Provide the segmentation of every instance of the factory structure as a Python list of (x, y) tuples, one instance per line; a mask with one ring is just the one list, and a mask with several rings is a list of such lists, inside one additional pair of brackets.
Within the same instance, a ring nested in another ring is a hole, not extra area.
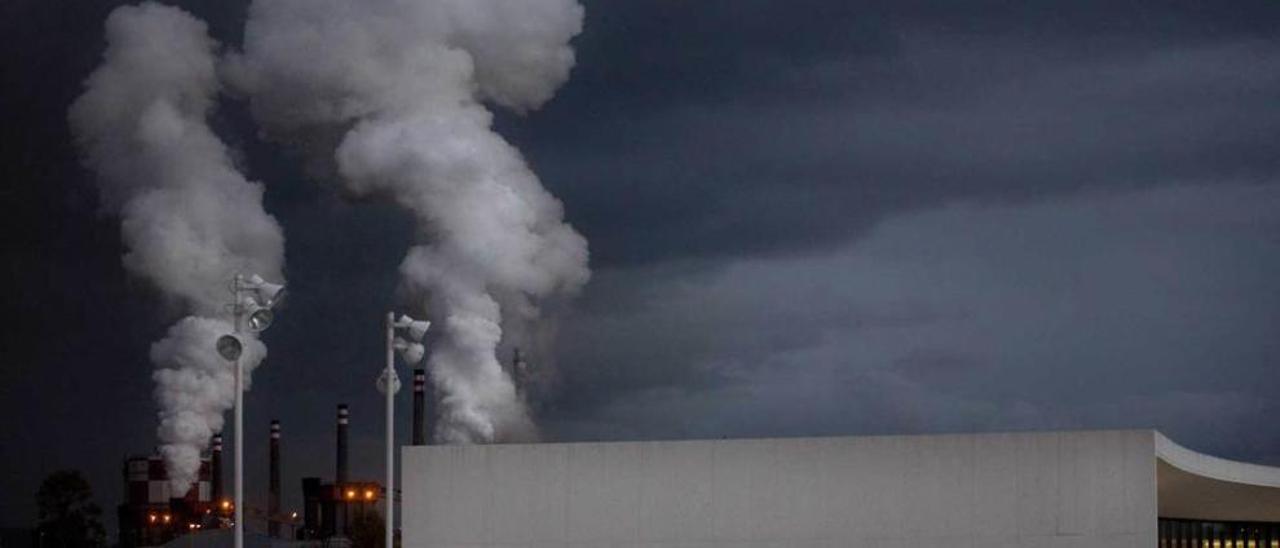
[(212, 441), (210, 455), (202, 458), (197, 480), (186, 493), (173, 493), (162, 457), (158, 455), (125, 458), (123, 465), (126, 499), (117, 510), (121, 546), (125, 548), (163, 544), (177, 535), (201, 529), (229, 526), (230, 506), (219, 507), (221, 478), (221, 437), (215, 435)]
[[(302, 514), (281, 510), (281, 426), (273, 420), (270, 431), (268, 496), (264, 508), (246, 508), (245, 516), (273, 539), (346, 545), (360, 516), (382, 510), (388, 498), (400, 507), (402, 548), (487, 547), (593, 548), (598, 546), (835, 548), (909, 545), (1170, 548), (1280, 548), (1280, 468), (1229, 461), (1188, 450), (1153, 430), (1053, 432), (769, 439), (469, 445), (428, 445), (434, 401), (423, 369), (413, 374), (411, 446), (400, 447), (401, 489), (350, 477), (348, 448), (351, 413), (345, 404), (337, 405), (334, 478), (302, 477)], [(229, 528), (233, 512), (223, 486), (222, 439), (215, 435), (199, 470), (199, 481), (186, 493), (172, 494), (160, 456), (126, 458), (123, 469), (128, 500), (119, 507), (120, 547), (158, 546), (186, 533)], [(524, 399), (536, 375), (516, 351), (508, 369)]]
[(337, 421), (336, 466), (334, 480), (326, 483), (319, 477), (302, 477), (303, 501), (302, 526), (297, 535), (298, 539), (325, 539), (335, 537), (349, 537), (354, 520), (368, 512), (375, 511), (381, 512), (381, 503), (386, 494), (381, 484), (375, 481), (352, 480), (349, 473), (348, 433), (350, 417), (348, 406), (340, 403), (337, 408)]
[(1280, 548), (1280, 468), (1229, 461), (1191, 451), (1150, 430), (732, 440), (429, 446), (402, 448), (403, 548), (490, 547), (594, 548), (599, 546), (840, 548), (894, 546), (965, 546), (1179, 548)]
[[(159, 454), (127, 457), (124, 461), (125, 501), (117, 508), (120, 548), (160, 546), (182, 535), (232, 527), (234, 511), (230, 494), (223, 489), (224, 461), (222, 436), (216, 433), (212, 438), (208, 454), (202, 457), (197, 480), (186, 493), (173, 493), (163, 459)], [(301, 514), (281, 508), (281, 422), (271, 420), (269, 444), (268, 489), (265, 507), (245, 507), (246, 530), (260, 526), (270, 539), (312, 540), (321, 541), (351, 536), (353, 522), (365, 513), (376, 512), (381, 515), (388, 494), (380, 482), (350, 477), (349, 444), (350, 410), (346, 404), (338, 404), (336, 416), (336, 445), (334, 478), (329, 481), (316, 477), (302, 477), (303, 506)], [(413, 422), (411, 440), (414, 445), (425, 445), (432, 423), (429, 406), (433, 405), (424, 369), (416, 369), (413, 376)], [(391, 493), (398, 501), (398, 493)]]
[[(340, 404), (337, 409), (336, 469), (333, 482), (325, 482), (319, 477), (302, 477), (303, 513), (296, 537), (301, 540), (350, 537), (353, 522), (367, 512), (375, 511), (382, 515), (384, 503), (388, 494), (379, 481), (351, 480), (349, 473), (348, 431), (350, 418), (348, 406)], [(413, 373), (411, 444), (416, 446), (428, 444), (428, 434), (434, 423), (431, 412), (434, 404), (425, 370), (416, 368)], [(392, 490), (388, 497), (399, 505), (399, 492)]]

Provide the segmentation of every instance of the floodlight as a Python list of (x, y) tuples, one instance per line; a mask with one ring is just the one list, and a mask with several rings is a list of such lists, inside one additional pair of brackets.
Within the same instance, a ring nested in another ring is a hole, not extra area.
[(222, 335), (216, 342), (217, 352), (225, 359), (229, 361), (234, 361), (239, 358), (243, 350), (243, 346), (239, 339), (233, 335)]
[(273, 308), (283, 302), (287, 294), (286, 287), (282, 284), (278, 284), (265, 281), (261, 276), (254, 274), (241, 281), (241, 286), (245, 289), (252, 290), (253, 298), (261, 307)]
[[(383, 394), (387, 393), (386, 385), (387, 386), (386, 380), (387, 376), (385, 369), (376, 381), (376, 386), (379, 392)], [(393, 372), (392, 390), (392, 394), (395, 394), (399, 392), (401, 385), (399, 378)]]
[(260, 332), (268, 328), (272, 323), (274, 315), (272, 311), (268, 308), (260, 308), (250, 313), (248, 317), (248, 325), (250, 329), (256, 332)]
[(394, 326), (397, 328), (407, 329), (412, 341), (420, 341), (425, 335), (431, 324), (429, 321), (415, 320), (408, 315), (402, 314), (399, 319), (394, 322)]
[[(394, 353), (398, 352), (407, 364), (416, 364), (422, 361), (425, 355), (425, 348), (420, 342), (424, 337), (430, 326), (430, 322), (417, 320), (405, 314), (401, 314), (397, 320), (394, 313), (388, 311), (385, 324), (387, 348), (385, 369), (376, 383), (379, 390), (386, 398), (386, 484), (388, 491), (385, 518), (385, 547), (391, 548), (393, 543), (393, 522), (394, 502), (390, 494), (394, 484), (394, 404), (393, 395), (399, 391), (400, 382), (395, 372)], [(365, 489), (365, 498), (373, 501), (376, 494), (370, 489)], [(404, 331), (409, 340), (396, 335), (396, 331)]]
[[(237, 336), (245, 327), (254, 332), (261, 332), (271, 325), (273, 318), (272, 307), (278, 306), (285, 298), (285, 287), (281, 284), (269, 283), (256, 273), (246, 277), (237, 273), (231, 280), (231, 290), (235, 301), (227, 307), (234, 316)], [(235, 412), (235, 495), (233, 527), (234, 548), (243, 548), (243, 450), (243, 365), (239, 359), (243, 349), (241, 342), (234, 336), (224, 336), (217, 341), (217, 350), (225, 358), (236, 363), (234, 408)], [(223, 511), (228, 507), (224, 500)]]
[(421, 361), (425, 354), (425, 349), (423, 345), (419, 343), (407, 341), (400, 337), (396, 337), (393, 346), (400, 354), (403, 360), (408, 364), (415, 364)]
[(282, 284), (276, 284), (268, 282), (262, 282), (257, 289), (260, 302), (267, 307), (274, 307), (278, 306), (284, 301), (287, 294), (286, 287)]

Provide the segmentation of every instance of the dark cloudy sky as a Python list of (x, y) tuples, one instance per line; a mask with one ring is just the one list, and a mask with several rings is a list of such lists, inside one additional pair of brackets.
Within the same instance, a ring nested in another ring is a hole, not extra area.
[[(590, 243), (594, 278), (560, 324), (555, 383), (537, 409), (547, 440), (818, 435), (1077, 428), (1155, 427), (1190, 447), (1233, 458), (1280, 464), (1280, 111), (1280, 4), (1269, 0), (1224, 2), (1013, 2), (675, 1), (589, 2), (572, 79), (544, 109), (523, 117), (500, 115), (497, 128), (519, 147)], [(5, 327), (0, 362), (0, 526), (30, 523), (38, 479), (57, 468), (80, 468), (89, 475), (111, 523), (121, 492), (120, 457), (150, 451), (155, 442), (148, 347), (175, 317), (147, 286), (123, 274), (118, 223), (97, 213), (97, 195), (70, 146), (64, 111), (99, 58), (107, 1), (23, 1), (0, 5), (4, 245)], [(380, 363), (380, 313), (395, 304), (396, 268), (411, 237), (411, 220), (386, 205), (345, 203), (283, 148), (257, 140), (244, 105), (228, 99), (213, 123), (267, 190), (266, 208), (284, 225), (292, 300), (265, 338), (272, 352), (247, 398), (249, 501), (265, 500), (267, 421), (279, 417), (285, 428), (286, 505), (298, 504), (300, 475), (332, 475), (333, 406), (347, 401), (354, 412), (354, 476), (380, 476), (380, 404), (372, 384)], [(223, 44), (237, 45), (245, 3), (207, 0), (180, 4), (206, 20)]]

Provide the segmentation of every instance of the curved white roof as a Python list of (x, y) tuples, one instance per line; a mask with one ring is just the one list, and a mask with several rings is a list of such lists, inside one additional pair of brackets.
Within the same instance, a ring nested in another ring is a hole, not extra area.
[(1179, 445), (1156, 431), (1155, 444), (1157, 463), (1157, 485), (1159, 513), (1160, 517), (1232, 521), (1280, 521), (1280, 468), (1233, 461), (1196, 452)]

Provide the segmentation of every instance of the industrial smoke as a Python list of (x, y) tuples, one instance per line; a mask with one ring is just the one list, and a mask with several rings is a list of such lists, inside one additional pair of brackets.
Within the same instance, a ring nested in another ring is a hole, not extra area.
[[(151, 283), (183, 316), (151, 350), (160, 416), (159, 436), (175, 493), (183, 493), (197, 475), (199, 457), (234, 402), (233, 369), (215, 351), (216, 338), (231, 331), (226, 283), (236, 272), (255, 272), (272, 281), (283, 281), (284, 234), (262, 205), (263, 186), (244, 177), (206, 121), (224, 85), (245, 99), (265, 135), (325, 157), (348, 194), (388, 199), (408, 210), (416, 220), (417, 238), (399, 267), (403, 290), (440, 328), (427, 366), (441, 404), (436, 439), (463, 443), (536, 437), (529, 413), (496, 355), (499, 343), (528, 332), (547, 302), (573, 295), (588, 279), (586, 240), (563, 221), (562, 204), (545, 190), (517, 150), (492, 129), (492, 105), (523, 114), (544, 104), (567, 79), (575, 57), (568, 41), (581, 31), (583, 8), (574, 0), (366, 0), (253, 0), (241, 50), (220, 59), (204, 23), (180, 9), (149, 3), (115, 9), (106, 22), (107, 52), (68, 115), (86, 166), (96, 173), (104, 208), (121, 219), (125, 269)], [(250, 337), (242, 360), (248, 373), (266, 356), (266, 346)]]
[[(217, 44), (208, 36), (205, 24), (180, 9), (148, 3), (115, 9), (104, 25), (107, 46), (102, 63), (88, 78), (85, 91), (70, 108), (69, 120), (86, 166), (95, 172), (104, 208), (121, 219), (125, 269), (149, 282), (183, 315), (151, 349), (159, 417), (158, 435), (175, 497), (185, 492), (197, 476), (201, 453), (223, 425), (223, 414), (234, 404), (233, 368), (215, 352), (215, 340), (233, 327), (223, 305), (229, 301), (228, 282), (237, 271), (256, 272), (272, 280), (282, 280), (284, 236), (277, 222), (262, 209), (262, 185), (249, 181), (236, 169), (226, 147), (205, 122), (220, 90), (215, 52)], [(248, 373), (267, 355), (264, 344), (249, 338), (242, 359)]]
[(442, 330), (432, 349), (429, 370), (442, 398), (436, 437), (445, 442), (483, 442), (498, 439), (527, 439), (537, 435), (528, 412), (495, 354), (505, 327), (536, 321), (543, 300), (575, 293), (588, 278), (586, 241), (563, 221), (562, 205), (542, 187), (517, 150), (491, 129), (492, 115), (485, 102), (521, 112), (539, 108), (567, 78), (575, 57), (567, 42), (581, 30), (583, 10), (574, 0), (479, 1), (475, 0), (371, 1), (255, 0), (250, 7), (242, 52), (229, 58), (224, 71), (232, 85), (249, 99), (255, 119), (276, 139), (314, 145), (311, 135), (337, 134), (336, 145), (319, 153), (331, 155), (339, 178), (352, 195), (387, 197), (414, 214), (419, 238), (399, 266), (403, 284)]

